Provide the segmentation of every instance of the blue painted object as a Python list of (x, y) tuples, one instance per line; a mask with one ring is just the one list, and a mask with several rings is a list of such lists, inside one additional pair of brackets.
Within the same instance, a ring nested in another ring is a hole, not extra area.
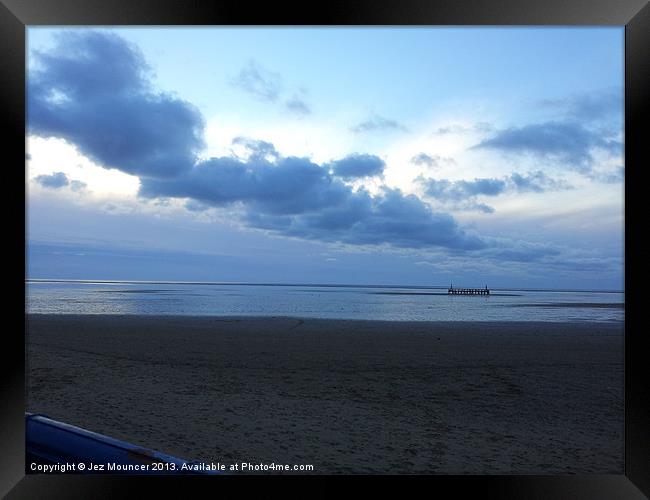
[[(124, 474), (212, 474), (217, 473), (201, 462), (184, 460), (152, 450), (144, 448), (78, 427), (50, 419), (46, 415), (26, 413), (26, 467), (28, 473), (49, 472), (62, 472), (99, 474), (103, 473)], [(189, 470), (183, 470), (183, 464), (190, 465)], [(66, 466), (66, 470), (56, 469), (60, 467)]]

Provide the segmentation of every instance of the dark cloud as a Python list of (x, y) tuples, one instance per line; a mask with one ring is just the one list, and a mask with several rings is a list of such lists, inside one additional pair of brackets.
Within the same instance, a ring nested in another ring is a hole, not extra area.
[(28, 73), (28, 103), (27, 110), (29, 133), (44, 137), (60, 137), (76, 145), (83, 154), (103, 166), (142, 176), (159, 177), (171, 176), (190, 169), (195, 162), (196, 154), (203, 146), (204, 121), (201, 115), (192, 105), (165, 93), (157, 93), (152, 90), (148, 77), (148, 68), (139, 50), (116, 35), (100, 31), (89, 31), (84, 33), (64, 32), (59, 35), (56, 46), (50, 52), (34, 52), (39, 68)]
[(399, 191), (386, 189), (379, 196), (372, 196), (364, 190), (354, 191), (323, 167), (303, 158), (279, 158), (275, 163), (260, 159), (246, 161), (226, 157), (216, 158), (200, 163), (191, 171), (174, 179), (142, 179), (140, 194), (145, 197), (173, 197), (193, 200), (191, 207), (238, 205), (242, 213), (242, 222), (247, 226), (286, 236), (359, 245), (377, 245), (384, 244), (407, 248), (420, 248), (439, 246), (469, 250), (483, 247), (481, 238), (465, 233), (450, 215), (434, 212), (416, 196), (406, 196)]
[(409, 131), (406, 127), (395, 120), (375, 115), (369, 119), (359, 123), (351, 128), (350, 130), (355, 133), (362, 133), (385, 130), (395, 130), (405, 132)]
[(304, 100), (297, 96), (293, 96), (293, 97), (287, 100), (285, 104), (287, 109), (293, 113), (300, 115), (307, 115), (311, 113), (311, 109)]
[(280, 74), (264, 69), (260, 64), (252, 59), (240, 72), (236, 77), (230, 81), (233, 85), (249, 93), (260, 100), (269, 101), (276, 101), (282, 91), (282, 80)]
[(545, 158), (556, 159), (568, 163), (570, 167), (582, 171), (587, 171), (591, 168), (592, 158), (592, 149), (601, 148), (613, 154), (622, 153), (622, 144), (618, 141), (609, 139), (598, 133), (591, 130), (576, 122), (551, 122), (526, 125), (522, 127), (515, 127), (499, 131), (492, 137), (483, 141), (473, 148), (487, 148), (516, 153), (530, 153)]
[(475, 250), (484, 248), (486, 244), (482, 239), (464, 232), (450, 215), (432, 212), (430, 208), (418, 198), (412, 195), (405, 196), (398, 190), (387, 190), (381, 195), (373, 197), (362, 191), (349, 195), (339, 206), (330, 206), (316, 213), (307, 213), (296, 216), (271, 216), (250, 211), (246, 222), (251, 226), (282, 235), (329, 242), (338, 242), (355, 245), (389, 245), (400, 248), (420, 249), (442, 247), (460, 250)]
[(497, 196), (507, 192), (539, 192), (552, 191), (572, 188), (564, 180), (552, 179), (539, 170), (522, 175), (517, 173), (501, 178), (477, 178), (469, 180), (450, 181), (446, 179), (437, 179), (420, 177), (416, 178), (424, 190), (425, 194), (443, 203), (448, 203), (458, 208), (476, 210), (486, 213), (494, 213), (494, 208), (482, 203), (476, 203), (476, 196)]
[(329, 165), (335, 175), (348, 180), (353, 179), (376, 176), (382, 175), (385, 167), (385, 162), (380, 158), (374, 155), (364, 154), (352, 154), (340, 160), (334, 161)]
[(57, 172), (47, 175), (40, 175), (34, 178), (35, 181), (42, 186), (47, 188), (58, 189), (67, 186), (70, 182), (66, 174), (62, 172)]
[(305, 159), (295, 158), (282, 158), (274, 163), (258, 158), (245, 161), (235, 158), (223, 157), (208, 160), (199, 164), (185, 175), (172, 179), (144, 179), (141, 184), (141, 195), (148, 197), (161, 196), (191, 198), (213, 206), (224, 206), (238, 202), (265, 212), (277, 214), (291, 214), (320, 209), (329, 205), (335, 205), (344, 199), (349, 189), (341, 182), (333, 180), (327, 170)]

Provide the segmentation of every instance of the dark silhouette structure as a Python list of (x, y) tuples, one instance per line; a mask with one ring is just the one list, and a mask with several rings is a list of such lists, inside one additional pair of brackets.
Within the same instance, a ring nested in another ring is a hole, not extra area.
[(448, 295), (467, 295), (488, 296), (490, 295), (490, 291), (486, 285), (484, 289), (480, 288), (453, 288), (453, 284), (450, 284), (448, 291)]

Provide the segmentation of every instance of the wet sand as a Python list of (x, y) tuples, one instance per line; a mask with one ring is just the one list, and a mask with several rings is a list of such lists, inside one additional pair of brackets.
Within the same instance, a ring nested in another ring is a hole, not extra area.
[(314, 464), (314, 473), (499, 473), (556, 474), (574, 473), (623, 474), (623, 324), (556, 323), (396, 322), (280, 318), (29, 315), (27, 338), (28, 411), (44, 413), (52, 418), (184, 458), (226, 463), (246, 462), (259, 463)]

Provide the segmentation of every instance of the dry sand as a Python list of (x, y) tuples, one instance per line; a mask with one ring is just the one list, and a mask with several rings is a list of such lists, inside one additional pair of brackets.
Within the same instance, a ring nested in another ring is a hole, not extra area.
[(235, 462), (313, 464), (315, 473), (623, 473), (623, 328), (621, 324), (385, 322), (286, 318), (257, 318), (30, 315), (28, 319), (28, 411), (44, 413), (53, 418), (184, 458), (231, 464)]

